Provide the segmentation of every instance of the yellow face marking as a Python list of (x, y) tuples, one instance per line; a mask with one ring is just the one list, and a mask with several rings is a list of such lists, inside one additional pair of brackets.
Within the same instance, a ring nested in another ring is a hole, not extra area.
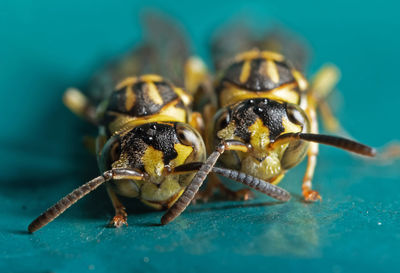
[(151, 176), (157, 177), (161, 177), (162, 176), (162, 172), (164, 168), (163, 158), (163, 154), (162, 151), (157, 150), (150, 146), (148, 146), (142, 157), (142, 160), (146, 173), (150, 175)]
[(279, 81), (279, 73), (276, 65), (274, 61), (271, 60), (267, 60), (267, 67), (266, 71), (267, 75), (274, 83), (278, 83)]
[(248, 79), (250, 75), (251, 69), (251, 62), (252, 61), (248, 60), (244, 62), (240, 76), (240, 78), (239, 79), (241, 83), (245, 83)]
[(132, 85), (138, 81), (138, 78), (136, 77), (130, 77), (126, 78), (117, 84), (115, 88), (115, 91), (119, 90), (124, 87), (131, 85)]
[(282, 169), (280, 163), (279, 155), (274, 151), (269, 151), (268, 154), (265, 154), (265, 158), (260, 162), (256, 157), (249, 155), (244, 155), (241, 161), (241, 171), (253, 176), (260, 178), (266, 181), (269, 181), (282, 173)]
[(218, 138), (223, 139), (237, 139), (237, 138), (234, 133), (236, 128), (235, 122), (233, 121), (228, 124), (228, 126), (218, 132), (217, 133)]
[(127, 156), (126, 154), (121, 154), (118, 160), (112, 163), (112, 168), (115, 169), (122, 168), (126, 168), (127, 166), (127, 161), (128, 163)]
[(161, 81), (164, 79), (160, 76), (155, 74), (145, 74), (147, 75), (143, 75), (139, 78), (142, 80), (148, 82), (154, 82)]
[(302, 74), (297, 70), (293, 69), (292, 72), (293, 77), (294, 77), (297, 82), (299, 86), (300, 90), (305, 91), (308, 87), (308, 83), (307, 81)]
[(301, 126), (293, 123), (289, 121), (287, 117), (283, 117), (282, 122), (282, 124), (285, 129), (285, 131), (281, 134), (288, 133), (294, 133), (301, 132)]
[(193, 100), (193, 97), (187, 93), (182, 89), (175, 86), (174, 91), (179, 97), (181, 99), (185, 106), (187, 106), (191, 104)]
[(268, 145), (270, 142), (269, 138), (270, 134), (268, 127), (266, 127), (263, 123), (260, 118), (257, 118), (256, 122), (252, 124), (249, 128), (249, 130), (251, 133), (250, 139), (250, 143), (252, 146), (255, 152), (261, 152), (263, 155), (267, 149)]
[(161, 105), (163, 104), (163, 100), (161, 96), (160, 95), (159, 91), (153, 82), (147, 82), (147, 90), (145, 91), (149, 92), (147, 94), (154, 103)]
[(175, 199), (176, 195), (180, 195), (182, 191), (182, 187), (179, 183), (177, 176), (167, 176), (163, 182), (159, 186), (152, 183), (144, 183), (141, 188), (141, 201), (148, 205), (157, 209), (161, 209), (163, 204), (169, 204), (171, 199)]
[(131, 110), (134, 105), (135, 105), (136, 97), (136, 96), (132, 89), (132, 85), (130, 85), (126, 87), (125, 94), (125, 99), (126, 97), (125, 104), (125, 108), (127, 111)]
[(179, 143), (175, 143), (177, 144), (174, 144), (174, 148), (178, 154), (176, 158), (172, 160), (171, 159), (170, 165), (171, 167), (175, 167), (184, 164), (187, 159), (193, 151), (193, 149), (191, 146), (187, 146)]

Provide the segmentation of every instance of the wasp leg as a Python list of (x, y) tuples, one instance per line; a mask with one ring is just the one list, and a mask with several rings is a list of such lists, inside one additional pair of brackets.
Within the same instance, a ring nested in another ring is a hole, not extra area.
[(309, 95), (313, 96), (317, 106), (320, 112), (321, 116), (324, 126), (328, 131), (333, 132), (338, 132), (341, 128), (340, 124), (338, 120), (334, 115), (329, 105), (326, 101), (326, 97), (334, 90), (336, 85), (340, 78), (340, 73), (339, 69), (335, 66), (331, 64), (326, 64), (315, 74), (311, 82), (309, 90)]
[(63, 98), (63, 101), (67, 108), (69, 108), (71, 112), (83, 118), (91, 123), (95, 125), (98, 123), (96, 115), (96, 108), (91, 104), (86, 96), (76, 88), (70, 88), (65, 91)]
[[(306, 202), (307, 201), (313, 201), (322, 200), (322, 199), (318, 192), (312, 189), (312, 181), (317, 161), (317, 157), (319, 149), (318, 143), (313, 142), (309, 144), (308, 153), (307, 152), (308, 159), (306, 171), (303, 179), (302, 188), (302, 194)], [(318, 132), (318, 122), (315, 109), (315, 105), (313, 102), (313, 98), (310, 97), (309, 102), (310, 100), (309, 107), (306, 111), (310, 119), (311, 132), (317, 134)]]
[(116, 194), (112, 188), (108, 185), (107, 186), (107, 191), (110, 198), (113, 206), (115, 210), (115, 215), (111, 221), (109, 222), (109, 226), (118, 228), (122, 226), (123, 225), (128, 225), (127, 222), (127, 214), (125, 210), (125, 208), (118, 198)]
[(199, 132), (204, 139), (205, 128), (204, 121), (200, 113), (198, 112), (194, 112), (190, 115), (189, 124)]
[(185, 87), (186, 91), (190, 93), (191, 95), (195, 95), (199, 90), (200, 86), (201, 86), (208, 83), (209, 81), (209, 74), (207, 68), (205, 64), (199, 57), (194, 56), (192, 57), (191, 57), (186, 61), (184, 70), (185, 76)]
[(203, 110), (203, 119), (208, 122), (206, 123), (205, 132), (203, 136), (204, 141), (206, 146), (207, 152), (212, 152), (214, 148), (211, 139), (207, 134), (212, 131), (213, 122), (211, 122), (217, 110), (217, 108), (212, 104), (210, 103), (206, 105), (205, 106)]
[(397, 142), (390, 143), (386, 145), (382, 149), (378, 156), (377, 160), (382, 162), (389, 161), (393, 161), (400, 158), (400, 142), (397, 141)]
[(212, 78), (204, 62), (198, 57), (191, 57), (186, 61), (185, 66), (185, 87), (186, 91), (190, 93), (193, 97), (192, 110), (201, 112), (204, 108), (204, 106), (210, 103), (216, 105), (217, 101), (213, 87), (213, 83)]

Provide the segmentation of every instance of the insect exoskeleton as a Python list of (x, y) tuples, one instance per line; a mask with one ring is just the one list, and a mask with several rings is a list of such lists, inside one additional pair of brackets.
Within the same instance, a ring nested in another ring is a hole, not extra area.
[(263, 98), (256, 98), (241, 101), (232, 105), (222, 108), (216, 113), (211, 131), (213, 147), (215, 147), (223, 140), (236, 140), (246, 144), (250, 147), (249, 151), (244, 152), (240, 151), (228, 151), (221, 155), (220, 161), (222, 165), (234, 169), (239, 170), (273, 183), (278, 183), (287, 169), (291, 168), (301, 162), (306, 155), (309, 143), (301, 140), (274, 146), (274, 141), (280, 136), (289, 133), (309, 133), (310, 129), (310, 125), (306, 114), (298, 105), (290, 103)]
[[(119, 227), (127, 223), (127, 215), (125, 208), (119, 200), (118, 195), (139, 199), (144, 203), (156, 209), (169, 209), (182, 194), (206, 158), (206, 151), (202, 137), (198, 131), (199, 123), (199, 116), (189, 110), (193, 98), (181, 88), (176, 87), (158, 75), (145, 75), (140, 77), (127, 78), (118, 84), (109, 99), (100, 104), (97, 111), (93, 110), (84, 95), (75, 89), (66, 91), (64, 100), (67, 106), (79, 115), (84, 116), (89, 120), (99, 125), (99, 135), (96, 140), (96, 150), (99, 167), (102, 175), (86, 183), (63, 198), (32, 222), (27, 229), (32, 233), (50, 222), (81, 198), (102, 184), (106, 182), (107, 190), (115, 210), (115, 216), (110, 222), (111, 226)], [(261, 180), (239, 172), (222, 168), (212, 168), (212, 172), (231, 178), (279, 200), (286, 200), (291, 197), (286, 191)]]
[[(216, 93), (220, 110), (214, 115), (213, 123), (208, 127), (207, 132), (209, 155), (206, 161), (187, 188), (195, 192), (199, 189), (204, 180), (218, 161), (222, 166), (243, 172), (248, 175), (276, 184), (284, 177), (286, 171), (298, 164), (308, 155), (308, 163), (302, 186), (302, 193), (306, 201), (314, 201), (322, 199), (319, 193), (312, 189), (311, 182), (316, 164), (316, 157), (318, 153), (318, 143), (330, 145), (366, 156), (375, 156), (375, 149), (354, 141), (340, 137), (319, 134), (316, 113), (318, 90), (310, 90), (307, 82), (300, 72), (294, 68), (278, 53), (254, 49), (236, 56), (232, 62), (222, 71), (216, 85)], [(163, 218), (161, 222), (165, 224), (171, 221), (182, 212), (193, 194), (185, 191)], [(321, 85), (323, 90), (328, 87)]]
[(219, 106), (224, 107), (246, 99), (257, 98), (267, 98), (285, 101), (290, 103), (299, 104), (307, 88), (308, 84), (306, 80), (301, 73), (292, 66), (283, 56), (278, 53), (267, 51), (261, 51), (257, 49), (238, 54), (223, 71), (221, 74), (216, 87), (216, 91), (218, 98)]
[(148, 205), (157, 209), (168, 208), (179, 197), (190, 180), (194, 173), (173, 173), (175, 167), (194, 162), (202, 162), (205, 158), (205, 149), (202, 137), (194, 127), (197, 123), (192, 121), (192, 114), (189, 107), (192, 102), (192, 97), (182, 89), (175, 86), (158, 75), (142, 75), (144, 76), (127, 78), (119, 83), (109, 98), (98, 106), (97, 111), (87, 111), (90, 106), (83, 95), (76, 90), (67, 91), (64, 100), (69, 108), (83, 116), (87, 113), (97, 112), (96, 118), (88, 118), (99, 125), (99, 135), (96, 141), (96, 150), (99, 168), (103, 175), (89, 182), (65, 197), (29, 225), (29, 230), (33, 232), (51, 221), (71, 205), (102, 183), (107, 182), (107, 190), (115, 209), (116, 215), (110, 224), (116, 226), (126, 224), (127, 214), (117, 195), (136, 197)]
[(110, 189), (119, 195), (130, 197), (137, 197), (146, 204), (154, 208), (159, 209), (168, 208), (180, 195), (187, 184), (189, 183), (193, 173), (185, 174), (175, 174), (170, 172), (176, 167), (185, 164), (195, 162), (203, 162), (205, 159), (205, 150), (203, 141), (200, 135), (194, 128), (187, 124), (179, 122), (167, 122), (155, 122), (145, 123), (137, 126), (133, 123), (124, 128), (124, 132), (119, 132), (111, 137), (106, 143), (103, 148), (99, 158), (99, 163), (102, 172), (112, 169), (131, 169), (143, 174), (143, 179), (137, 180), (126, 179), (117, 181), (115, 180), (109, 183)]

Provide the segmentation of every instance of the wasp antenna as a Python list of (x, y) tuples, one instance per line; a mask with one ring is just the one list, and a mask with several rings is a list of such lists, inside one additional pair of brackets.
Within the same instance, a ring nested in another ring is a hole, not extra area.
[[(218, 167), (213, 167), (211, 171), (212, 172), (231, 179), (235, 181), (243, 184), (249, 187), (267, 195), (278, 200), (283, 201), (288, 201), (291, 197), (290, 193), (282, 188), (248, 174), (235, 170)], [(197, 171), (200, 169), (203, 164), (202, 162), (192, 162), (175, 167), (172, 173), (187, 173)]]
[(302, 140), (319, 143), (332, 146), (346, 150), (355, 153), (366, 156), (374, 157), (376, 154), (376, 149), (355, 141), (348, 139), (340, 137), (327, 135), (318, 134), (300, 133), (288, 133), (282, 135), (278, 137), (272, 145), (275, 145), (284, 142), (288, 142), (292, 140)]
[(275, 199), (282, 201), (286, 201), (290, 200), (291, 196), (289, 192), (288, 192), (282, 188), (272, 184), (248, 174), (239, 171), (228, 169), (217, 167), (213, 167), (212, 172), (213, 172), (236, 181), (256, 190), (269, 196)]
[(182, 195), (180, 197), (174, 204), (163, 216), (161, 220), (161, 224), (165, 225), (172, 221), (182, 213), (190, 203), (193, 199), (207, 176), (210, 172), (220, 156), (223, 151), (215, 150), (209, 157), (201, 167), (200, 170), (196, 173), (191, 182), (186, 188)]
[(239, 141), (231, 140), (226, 140), (228, 141), (223, 141), (217, 146), (215, 151), (211, 154), (201, 167), (199, 171), (195, 175), (192, 180), (178, 200), (174, 204), (163, 216), (161, 220), (161, 224), (165, 225), (172, 221), (182, 213), (190, 203), (193, 199), (209, 173), (211, 172), (219, 157), (223, 154), (225, 150), (237, 150), (247, 152), (250, 147)]
[(142, 179), (144, 175), (133, 170), (125, 169), (113, 169), (105, 172), (101, 175), (86, 183), (73, 191), (60, 200), (58, 202), (48, 209), (33, 221), (31, 223), (28, 227), (28, 231), (32, 233), (38, 230), (46, 225), (55, 219), (67, 209), (79, 200), (89, 193), (94, 190), (102, 184), (113, 179), (120, 179), (127, 178)]

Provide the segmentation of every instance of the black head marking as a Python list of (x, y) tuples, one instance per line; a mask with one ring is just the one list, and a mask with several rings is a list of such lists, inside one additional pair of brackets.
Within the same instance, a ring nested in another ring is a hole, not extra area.
[(165, 165), (168, 165), (170, 161), (177, 157), (177, 153), (173, 145), (179, 142), (176, 135), (174, 124), (150, 123), (148, 124), (144, 124), (134, 128), (128, 133), (122, 137), (122, 143), (121, 147), (122, 153), (128, 154), (128, 159), (132, 167), (144, 170), (144, 167), (141, 159), (147, 147), (150, 146), (155, 149), (161, 151), (163, 154), (163, 161)]
[(286, 108), (285, 104), (273, 100), (265, 99), (253, 99), (249, 100), (246, 100), (236, 105), (233, 112), (232, 117), (236, 123), (235, 135), (247, 142), (251, 141), (250, 140), (250, 135), (249, 128), (259, 117), (263, 123), (269, 130), (270, 134), (269, 139), (273, 140), (282, 133), (285, 129), (282, 123), (282, 119), (287, 116), (286, 112)]

